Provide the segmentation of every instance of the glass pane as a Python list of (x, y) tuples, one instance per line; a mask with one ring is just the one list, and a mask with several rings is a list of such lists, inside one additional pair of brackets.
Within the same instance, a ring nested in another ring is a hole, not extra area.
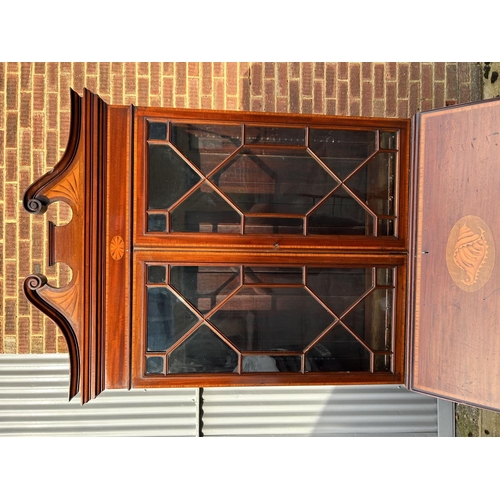
[(392, 268), (378, 268), (377, 271), (377, 285), (388, 286), (393, 286), (394, 284), (393, 277), (394, 273), (394, 269)]
[(227, 225), (241, 229), (241, 217), (209, 184), (205, 182), (186, 199), (172, 211), (171, 221), (172, 225), (171, 232), (228, 232), (220, 229)]
[(380, 134), (380, 149), (397, 149), (397, 132), (385, 131), (381, 131)]
[(236, 352), (210, 329), (206, 325), (202, 325), (168, 356), (168, 373), (229, 373), (237, 370), (238, 362), (238, 356)]
[(264, 267), (249, 267), (245, 266), (245, 284), (271, 284), (275, 283), (284, 284), (302, 284), (303, 279), (302, 268), (286, 268)]
[(146, 360), (146, 373), (149, 374), (162, 374), (164, 369), (164, 361), (163, 357), (147, 357)]
[(303, 234), (303, 219), (287, 218), (277, 218), (255, 217), (246, 217), (244, 234)]
[(373, 235), (374, 217), (361, 206), (342, 186), (308, 217), (308, 234), (317, 234), (332, 235), (336, 234), (347, 235)]
[(242, 372), (301, 372), (301, 360), (300, 356), (253, 356), (243, 356), (242, 367)]
[(166, 216), (163, 214), (148, 214), (148, 232), (162, 232), (166, 231)]
[(148, 289), (147, 297), (148, 301), (147, 306), (147, 351), (165, 351), (170, 347), (198, 322), (198, 318), (170, 290), (164, 287), (152, 287)]
[(214, 181), (235, 203), (243, 211), (249, 214), (253, 212), (260, 213), (288, 213), (305, 214), (338, 184), (305, 150), (291, 150), (275, 148), (266, 149), (246, 148), (212, 177)]
[(264, 126), (260, 127), (256, 126), (248, 126), (245, 130), (245, 144), (269, 144), (292, 145), (300, 145), (305, 146), (305, 129), (301, 128), (292, 128), (272, 127)]
[(167, 145), (149, 144), (148, 149), (149, 154), (148, 159), (148, 205), (149, 209), (164, 209), (168, 208), (200, 180), (199, 175), (191, 168)]
[(249, 286), (245, 286), (211, 317), (210, 321), (234, 343), (239, 349), (252, 351), (273, 350), (282, 350), (301, 351), (334, 321), (333, 316), (310, 295), (305, 289), (300, 287), (288, 288), (261, 288)]
[(332, 170), (337, 175), (343, 180), (358, 166), (376, 150), (376, 131), (330, 130), (310, 129), (310, 147)]
[(182, 153), (206, 175), (207, 175), (228, 156), (240, 146), (241, 142), (241, 127), (236, 125), (198, 124), (172, 124), (172, 142)]
[(165, 283), (166, 281), (166, 270), (165, 266), (148, 266), (148, 282), (151, 283)]
[(175, 287), (177, 291), (202, 313), (208, 312), (224, 299), (240, 285), (240, 278), (239, 267), (235, 267), (181, 266), (172, 266), (171, 270), (170, 283)]
[(392, 328), (392, 289), (375, 289), (372, 293), (359, 304), (342, 320), (347, 326), (370, 346), (373, 350), (389, 350), (393, 347), (391, 346)]
[(378, 222), (378, 236), (393, 236), (394, 234), (394, 223), (395, 221), (391, 219), (379, 219)]
[(377, 214), (384, 215), (394, 215), (394, 176), (396, 161), (396, 153), (378, 153), (374, 158), (351, 178), (346, 183), (349, 188), (368, 206)]
[(149, 122), (149, 128), (148, 139), (153, 140), (166, 140), (167, 130), (167, 123)]
[(370, 355), (367, 349), (354, 338), (341, 324), (337, 325), (314, 346), (306, 355), (306, 371), (370, 371)]
[(349, 307), (354, 303), (367, 291), (372, 287), (372, 268), (307, 268), (307, 284), (332, 310), (338, 317)]
[(375, 371), (380, 372), (380, 371), (384, 372), (391, 371), (391, 356), (389, 355), (375, 355)]

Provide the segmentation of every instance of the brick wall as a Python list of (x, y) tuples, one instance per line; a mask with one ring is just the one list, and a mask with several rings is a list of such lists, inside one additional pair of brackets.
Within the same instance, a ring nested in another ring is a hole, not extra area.
[(70, 214), (62, 207), (53, 207), (43, 216), (31, 216), (24, 212), (21, 203), (23, 194), (28, 185), (54, 166), (64, 152), (68, 135), (70, 115), (69, 86), (81, 93), (84, 86), (95, 92), (110, 104), (133, 104), (145, 106), (184, 107), (196, 108), (397, 117), (409, 117), (417, 111), (444, 106), (447, 99), (462, 102), (481, 99), (481, 80), (479, 66), (474, 63), (10, 63), (0, 63), (0, 353), (40, 353), (67, 352), (64, 339), (53, 323), (30, 305), (22, 294), (23, 277), (33, 272), (44, 272), (52, 284), (65, 283), (69, 278), (69, 270), (64, 266), (46, 267), (46, 220), (50, 219), (60, 223), (68, 220)]

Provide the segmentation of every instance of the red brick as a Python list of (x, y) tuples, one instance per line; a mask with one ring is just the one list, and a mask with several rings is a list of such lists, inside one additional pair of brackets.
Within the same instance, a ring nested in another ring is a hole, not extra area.
[(408, 64), (401, 63), (398, 67), (398, 91), (397, 96), (400, 98), (407, 98), (409, 90), (409, 68)]
[(31, 320), (32, 334), (38, 334), (42, 333), (43, 321), (43, 317), (41, 312), (37, 309), (32, 306), (29, 305), (30, 314)]
[[(10, 260), (5, 260), (5, 289), (5, 297), (10, 297), (15, 298), (16, 308), (17, 310), (17, 277), (18, 275), (16, 261)], [(5, 245), (6, 249), (9, 245), (9, 242), (6, 238)], [(7, 255), (4, 256), (7, 257)]]
[(314, 84), (314, 94), (313, 109), (314, 113), (324, 113), (323, 98), (323, 92), (324, 82), (322, 81), (316, 81)]
[(176, 95), (174, 99), (174, 107), (184, 109), (182, 108), (186, 108), (186, 96), (180, 96)]
[(250, 110), (250, 82), (248, 77), (240, 77), (240, 93), (239, 91), (240, 98), (240, 102), (239, 109), (244, 110)]
[(445, 78), (445, 63), (443, 62), (436, 62), (433, 64), (434, 68), (434, 80), (444, 80)]
[(300, 78), (300, 63), (298, 62), (290, 62), (292, 63), (287, 63), (289, 64), (290, 78)]
[(226, 63), (226, 94), (230, 96), (237, 96), (238, 70), (237, 63)]
[(223, 110), (224, 108), (225, 103), (224, 94), (224, 80), (219, 78), (213, 80), (214, 82), (214, 108), (219, 110)]
[(17, 123), (17, 119), (18, 117), (16, 112), (7, 113), (6, 148), (17, 148), (17, 132), (18, 128)]
[(45, 235), (45, 225), (43, 225), (37, 221), (32, 221), (31, 251), (33, 261), (39, 259), (41, 260), (43, 257), (44, 241)]
[[(27, 240), (29, 244), (29, 239), (31, 236), (31, 215), (24, 210), (20, 210), (19, 213), (18, 223), (19, 233), (19, 239)], [(20, 186), (21, 195), (19, 199), (21, 199), (30, 183), (28, 181), (27, 183), (23, 182), (22, 185), (22, 190)], [(26, 173), (29, 178), (29, 172), (26, 171)], [(29, 256), (29, 251), (25, 254)]]
[(29, 318), (25, 317), (18, 317), (18, 354), (27, 354), (30, 352), (29, 343), (29, 339), (30, 323)]
[(199, 108), (199, 79), (197, 78), (188, 78), (188, 107), (191, 108), (195, 108), (195, 109)]
[(21, 65), (21, 71), (20, 69), (21, 78), (20, 91), (30, 91), (32, 87), (32, 73), (33, 67), (32, 63), (26, 62), (22, 62)]
[(187, 92), (187, 72), (186, 63), (175, 63), (175, 96), (181, 95), (185, 95)]
[(45, 63), (41, 62), (35, 62), (34, 65), (34, 73), (37, 74), (41, 75), (45, 75)]
[(123, 104), (124, 88), (124, 78), (121, 74), (117, 75), (112, 75), (111, 80), (111, 104), (119, 104), (117, 105)]
[(125, 65), (125, 95), (132, 95), (136, 94), (137, 90), (136, 73), (136, 64), (128, 62)]
[[(5, 131), (1, 129), (0, 130), (0, 165), (5, 165)], [(0, 177), (4, 177), (1, 174)], [(0, 189), (0, 193), (2, 192)]]
[(349, 65), (350, 87), (350, 98), (356, 99), (360, 97), (360, 67), (359, 63), (352, 63)]
[(422, 99), (432, 99), (432, 64), (422, 64)]
[(302, 111), (303, 114), (312, 114), (313, 112), (313, 103), (312, 98), (303, 98), (301, 103)]
[(12, 149), (8, 149), (6, 152), (6, 164), (5, 162), (6, 169), (5, 182), (14, 182), (17, 180), (18, 162), (18, 154), (17, 150)]
[(468, 82), (470, 81), (470, 78), (469, 63), (465, 62), (458, 62), (458, 79), (459, 83)]
[(151, 62), (150, 65), (149, 82), (150, 80), (150, 93), (153, 95), (160, 95), (161, 91), (161, 64), (157, 62)]
[(46, 122), (47, 128), (52, 129), (58, 129), (58, 94), (48, 94), (47, 102), (46, 117)]
[(134, 103), (139, 106), (149, 106), (149, 78), (139, 77), (137, 80), (137, 98)]
[(434, 85), (434, 93), (433, 91), (434, 98), (433, 107), (436, 108), (444, 107), (445, 105), (445, 91), (444, 82), (436, 82), (435, 80)]
[(33, 116), (33, 120), (32, 137), (33, 145), (32, 143), (34, 149), (43, 149), (43, 143), (45, 135), (45, 122), (44, 115), (40, 113), (35, 113)]
[(195, 76), (199, 76), (199, 63), (197, 62), (189, 62), (188, 65), (188, 76), (192, 76), (191, 77)]
[(31, 167), (31, 130), (22, 129), (20, 136), (20, 154), (19, 165), (22, 167)]
[[(60, 87), (59, 98), (60, 109), (69, 111), (71, 106), (70, 99), (71, 77), (67, 74), (59, 74), (59, 83)], [(99, 91), (101, 97), (106, 94), (104, 94)]]
[(17, 74), (7, 74), (6, 97), (6, 110), (18, 110), (18, 87), (19, 79)]
[(420, 110), (419, 93), (419, 82), (413, 82), (410, 84), (409, 101), (409, 110), (411, 116)]
[(239, 65), (239, 77), (244, 77), (248, 78), (251, 64), (247, 62), (240, 62)]
[(348, 115), (348, 81), (338, 81), (337, 88), (337, 111), (339, 115)]
[(172, 62), (164, 62), (163, 65), (163, 76), (174, 76), (174, 63)]
[(347, 80), (349, 75), (349, 63), (345, 62), (339, 62), (338, 64), (337, 62), (338, 74), (338, 78), (342, 80)]
[(325, 63), (321, 62), (317, 62), (315, 63), (314, 64), (314, 78), (323, 80), (325, 77)]
[(3, 90), (5, 81), (4, 82), (5, 67), (6, 65), (4, 64), (6, 63), (0, 62), (0, 90)]
[(44, 340), (45, 339), (44, 353), (48, 354), (50, 353), (52, 354), (57, 353), (57, 347), (56, 342), (57, 334), (55, 329), (51, 329), (49, 332), (45, 332)]
[(375, 64), (374, 69), (374, 98), (384, 98), (385, 94), (385, 68), (383, 64)]
[(351, 100), (349, 104), (349, 115), (352, 116), (359, 116), (360, 114), (360, 102), (357, 98), (356, 100)]
[(61, 62), (60, 64), (59, 62), (60, 72), (63, 73), (71, 74), (72, 70), (72, 63), (70, 62)]
[(458, 98), (458, 94), (457, 90), (458, 85), (457, 76), (457, 68), (456, 64), (452, 63), (446, 63), (446, 99), (457, 100)]
[(410, 80), (419, 80), (421, 79), (420, 70), (420, 63), (418, 62), (414, 62), (410, 63)]
[(154, 96), (150, 95), (149, 102), (150, 102), (150, 106), (157, 107), (161, 107), (161, 97), (156, 95)]
[(34, 180), (39, 179), (44, 172), (45, 166), (44, 158), (44, 154), (41, 150), (39, 151), (33, 151), (33, 161), (32, 176), (32, 180)]
[(20, 121), (20, 127), (26, 128), (31, 126), (31, 93), (26, 92), (22, 92), (20, 102), (20, 111), (19, 115)]
[(267, 112), (273, 112), (277, 111), (276, 109), (275, 80), (265, 80), (264, 85), (264, 105), (263, 109)]
[(385, 101), (382, 99), (374, 99), (373, 106), (373, 116), (378, 117), (384, 117), (385, 115)]
[(2, 110), (5, 110), (5, 92), (1, 91), (0, 92), (0, 108), (3, 112), (0, 112), (0, 129), (4, 130), (5, 128), (5, 112)]
[(162, 80), (162, 106), (167, 107), (173, 107), (173, 92), (174, 94), (173, 87), (174, 87), (173, 82), (173, 77), (164, 77)]
[(16, 310), (17, 310), (16, 303), (16, 299), (10, 298), (5, 298), (5, 306), (4, 310), (5, 318), (5, 333), (10, 335), (11, 334), (15, 334), (16, 330), (17, 319), (17, 315)]
[(83, 91), (85, 79), (85, 64), (82, 62), (73, 63), (73, 70), (72, 75), (73, 79), (73, 83), (72, 85), (75, 91), (82, 93)]
[(386, 78), (388, 81), (392, 81), (396, 80), (397, 76), (397, 68), (398, 64), (394, 62), (390, 62), (385, 64), (385, 72)]
[(336, 99), (326, 99), (326, 113), (329, 115), (336, 115)]
[(362, 86), (361, 114), (363, 116), (372, 116), (373, 112), (373, 84), (371, 80), (367, 81), (363, 81)]
[(394, 82), (387, 82), (386, 91), (386, 117), (395, 117), (397, 112), (397, 108), (396, 83)]
[(290, 112), (295, 113), (300, 113), (300, 95), (299, 80), (289, 80), (289, 98)]
[(369, 62), (363, 62), (361, 65), (362, 80), (372, 80), (373, 78), (373, 63)]
[(225, 109), (228, 110), (237, 110), (238, 108), (238, 100), (237, 96), (226, 96), (226, 102)]
[(202, 95), (211, 95), (212, 91), (212, 63), (202, 62)]
[(59, 70), (58, 63), (54, 62), (49, 62), (51, 63), (47, 63), (46, 74), (46, 86), (48, 92), (59, 92)]
[(312, 86), (313, 76), (312, 72), (313, 68), (311, 63), (303, 62), (305, 63), (301, 63), (302, 68), (301, 81), (301, 96), (312, 96)]
[(471, 93), (470, 84), (468, 83), (460, 83), (459, 88), (459, 103), (466, 103), (471, 101)]
[[(57, 336), (57, 353), (66, 353), (68, 352), (67, 345), (65, 338), (62, 336)], [(46, 332), (46, 336), (49, 335), (49, 332)]]
[(59, 142), (58, 146), (60, 150), (65, 150), (68, 142), (69, 135), (69, 131), (71, 115), (69, 111), (59, 112)]
[(262, 64), (260, 63), (253, 63), (250, 69), (250, 87), (252, 96), (258, 96), (262, 95), (262, 75), (263, 77)]
[(432, 100), (430, 99), (422, 99), (420, 106), (421, 111), (425, 111), (431, 109), (432, 109)]
[[(2, 222), (0, 225), (0, 269), (3, 269), (3, 262), (4, 252), (3, 248), (4, 232), (4, 207), (3, 203), (0, 203), (0, 221)], [(1, 305), (1, 297), (2, 289), (0, 286), (0, 307)], [(0, 175), (0, 180), (2, 180), (1, 176)]]
[(408, 108), (408, 99), (398, 99), (397, 106), (397, 117), (400, 118), (407, 118), (409, 117)]
[(264, 63), (264, 77), (266, 78), (270, 78), (274, 79), (275, 77), (275, 72), (276, 64), (271, 62), (268, 62)]
[(144, 76), (150, 75), (149, 74), (149, 63), (147, 62), (138, 62), (136, 65), (137, 75)]
[(86, 75), (84, 84), (87, 89), (94, 93), (98, 93), (98, 77), (93, 75)]
[(33, 110), (43, 111), (45, 108), (45, 77), (38, 75), (34, 75), (33, 88)]
[(277, 94), (280, 96), (287, 96), (288, 86), (288, 70), (287, 63), (279, 62), (277, 68)]
[(46, 165), (53, 167), (58, 161), (58, 151), (57, 132), (52, 130), (47, 130), (46, 133), (45, 145), (46, 159)]
[(276, 112), (283, 113), (287, 113), (288, 111), (288, 106), (289, 102), (287, 97), (278, 97), (276, 100)]
[[(17, 224), (13, 222), (9, 223), (5, 223), (5, 244), (4, 255), (5, 259), (17, 259)], [(15, 198), (10, 200), (6, 197), (7, 212), (9, 209), (9, 205), (14, 205), (14, 208), (17, 204), (17, 200)], [(13, 277), (16, 278), (16, 276)]]
[(325, 94), (326, 98), (334, 98), (336, 95), (336, 63), (327, 63), (326, 67), (325, 86)]
[(212, 109), (212, 101), (211, 96), (202, 96), (201, 99), (201, 109)]
[(262, 99), (261, 97), (251, 98), (251, 106), (250, 110), (255, 112), (259, 112), (263, 110)]
[[(213, 69), (214, 77), (224, 77), (224, 63), (218, 62), (214, 62), (213, 65)], [(259, 64), (261, 63), (257, 63), (255, 64)]]

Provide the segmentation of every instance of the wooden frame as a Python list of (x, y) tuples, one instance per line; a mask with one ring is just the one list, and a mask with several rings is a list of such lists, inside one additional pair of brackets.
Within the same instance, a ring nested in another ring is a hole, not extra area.
[[(52, 201), (65, 201), (73, 210), (73, 219), (68, 225), (59, 227), (49, 224), (49, 265), (63, 261), (73, 269), (73, 279), (69, 284), (59, 289), (50, 286), (43, 275), (31, 275), (25, 281), (25, 294), (32, 303), (56, 322), (66, 338), (71, 362), (70, 399), (80, 391), (82, 404), (95, 397), (106, 388), (300, 384), (402, 383), (404, 375), (404, 327), (406, 304), (406, 274), (408, 242), (408, 181), (410, 121), (400, 119), (358, 118), (281, 114), (222, 112), (106, 105), (99, 97), (85, 89), (83, 98), (71, 91), (71, 128), (66, 152), (54, 169), (30, 186), (24, 197), (24, 207), (31, 213), (43, 213)], [(395, 316), (396, 320), (392, 371), (387, 373), (330, 373), (258, 373), (234, 375), (185, 374), (161, 378), (145, 376), (141, 361), (142, 337), (137, 332), (143, 316), (142, 263), (156, 260), (174, 263), (242, 263), (277, 265), (388, 265), (397, 267)], [(335, 127), (347, 130), (397, 130), (399, 135), (397, 180), (395, 199), (398, 228), (394, 236), (331, 235), (327, 236), (219, 234), (150, 234), (145, 227), (145, 205), (146, 181), (144, 168), (147, 120), (168, 118), (180, 122), (270, 124), (274, 126)]]

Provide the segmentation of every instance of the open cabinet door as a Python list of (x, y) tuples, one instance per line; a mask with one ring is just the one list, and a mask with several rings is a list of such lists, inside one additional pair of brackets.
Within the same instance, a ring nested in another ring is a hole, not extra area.
[(500, 185), (500, 100), (494, 100), (420, 113), (414, 119), (413, 175), (411, 225), (412, 229), (408, 326), (409, 338), (407, 384), (410, 389), (435, 396), (500, 411), (500, 267), (494, 252), (500, 247), (500, 220), (498, 208)]

